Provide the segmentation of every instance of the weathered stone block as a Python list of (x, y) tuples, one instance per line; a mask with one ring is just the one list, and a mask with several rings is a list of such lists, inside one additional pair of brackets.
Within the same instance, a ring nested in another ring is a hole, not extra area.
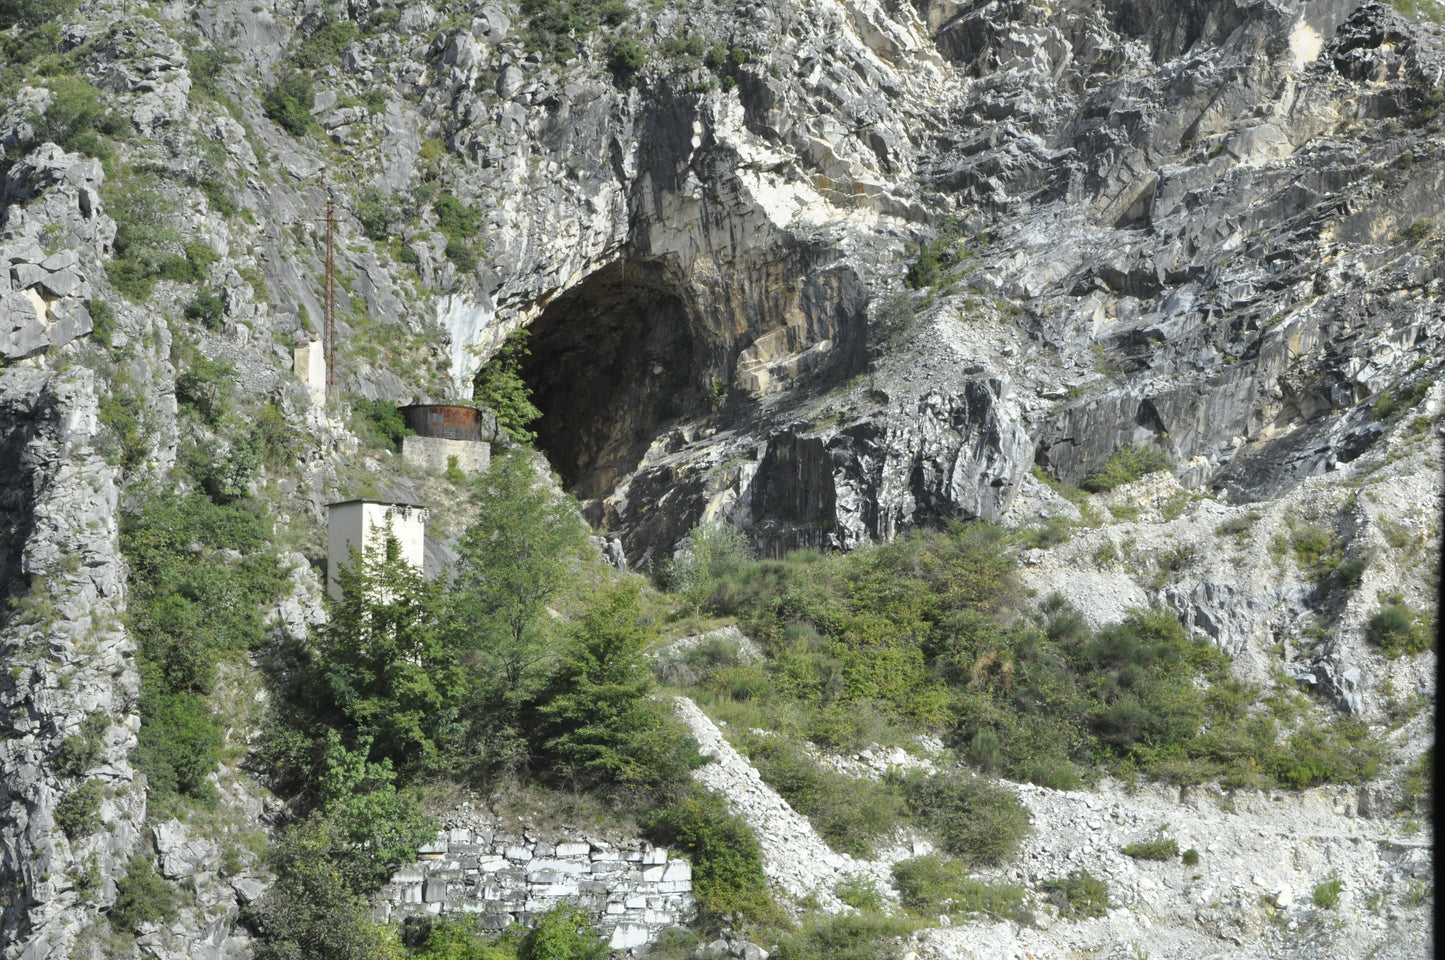
[(591, 845), (587, 843), (575, 842), (565, 842), (557, 845), (555, 855), (560, 858), (581, 858), (590, 857), (591, 851)]
[(448, 884), (446, 880), (439, 878), (428, 878), (424, 884), (423, 902), (430, 903), (439, 903), (445, 901), (448, 891)]
[(647, 943), (650, 935), (650, 930), (645, 924), (625, 923), (620, 923), (613, 931), (609, 941), (609, 948), (615, 950), (631, 949)]

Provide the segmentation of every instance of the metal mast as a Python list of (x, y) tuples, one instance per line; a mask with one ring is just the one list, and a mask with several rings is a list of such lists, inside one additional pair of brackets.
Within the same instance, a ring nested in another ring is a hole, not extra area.
[(324, 326), (324, 349), (326, 364), (326, 381), (328, 398), (334, 393), (334, 379), (336, 338), (335, 329), (335, 303), (334, 230), (335, 224), (333, 199), (328, 198), (326, 210), (326, 250), (325, 273)]

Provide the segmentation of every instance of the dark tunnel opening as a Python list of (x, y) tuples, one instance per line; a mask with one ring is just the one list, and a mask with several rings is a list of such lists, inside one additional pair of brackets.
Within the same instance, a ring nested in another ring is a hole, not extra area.
[(606, 495), (635, 467), (665, 423), (704, 409), (703, 360), (693, 335), (692, 310), (674, 266), (662, 259), (641, 259), (607, 265), (550, 303), (531, 325), (530, 354), (521, 371), (543, 416), (535, 425), (538, 443), (567, 488), (583, 500)]

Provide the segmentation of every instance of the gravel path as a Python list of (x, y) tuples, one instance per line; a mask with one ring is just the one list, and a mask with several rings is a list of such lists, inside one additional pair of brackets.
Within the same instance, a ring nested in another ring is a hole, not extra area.
[(811, 897), (827, 913), (846, 909), (832, 892), (837, 883), (850, 875), (862, 874), (873, 878), (881, 891), (891, 890), (891, 862), (913, 855), (912, 849), (889, 851), (877, 861), (862, 861), (833, 851), (817, 833), (808, 819), (792, 807), (765, 782), (749, 761), (730, 745), (720, 730), (689, 698), (679, 697), (675, 701), (676, 714), (686, 723), (699, 745), (701, 753), (716, 760), (694, 772), (694, 776), (710, 790), (723, 797), (733, 811), (753, 828), (762, 846), (765, 870), (769, 878), (788, 895), (799, 900)]

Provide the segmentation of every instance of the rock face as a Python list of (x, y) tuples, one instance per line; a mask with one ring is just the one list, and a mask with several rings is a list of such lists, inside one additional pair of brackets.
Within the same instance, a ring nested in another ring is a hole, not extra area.
[(114, 237), (115, 225), (102, 215), (99, 188), (104, 178), (100, 161), (65, 153), (53, 145), (46, 145), (9, 170), (0, 197), (6, 205), (0, 223), (0, 259), (9, 269), (0, 287), (0, 337), (0, 356), (14, 362), (66, 344), (92, 332), (93, 326), (86, 304), (93, 291), (87, 275), (99, 268), (100, 249)]
[[(121, 479), (160, 477), (190, 447), (228, 458), (234, 438), (181, 416), (199, 372), (298, 430), (275, 514), (313, 518), (342, 485), (389, 482), (384, 457), (346, 477), (332, 455), (355, 446), (338, 410), (311, 401), (290, 367), (295, 340), (314, 338), (324, 311), (327, 201), (336, 206), (336, 394), (390, 400), (466, 399), (475, 370), (518, 328), (530, 329), (531, 354), (520, 370), (542, 411), (539, 441), (596, 526), (609, 563), (646, 570), (702, 520), (733, 524), (771, 556), (799, 546), (849, 549), (959, 517), (1035, 526), (1080, 520), (1071, 540), (1026, 554), (1032, 586), (1064, 593), (1100, 623), (1136, 603), (1167, 604), (1253, 678), (1280, 668), (1372, 723), (1389, 713), (1372, 688), (1432, 692), (1426, 665), (1382, 662), (1363, 637), (1383, 593), (1428, 608), (1422, 555), (1438, 540), (1439, 428), (1445, 323), (1445, 43), (1437, 26), (1352, 0), (791, 0), (638, 4), (627, 26), (552, 54), (529, 50), (528, 15), (512, 3), (354, 3), (323, 14), (312, 3), (140, 5), (83, 3), (53, 38), (103, 111), (39, 74), (0, 105), (0, 361), (3, 515), (5, 733), (0, 766), (0, 946), (7, 956), (64, 957), (106, 904), (140, 834), (145, 792), (126, 762), (137, 727), (114, 530), (117, 472), (97, 454), (96, 401), (138, 414)], [(265, 879), (249, 872), (232, 884), (205, 868), (210, 839), (152, 823), (164, 873), (202, 888), (197, 929), (143, 941), (146, 952), (245, 952), (228, 925)], [(123, 254), (102, 194), (107, 168), (151, 198), (154, 257), (197, 253), (191, 280), (159, 279), (148, 303), (131, 303), (106, 273)], [(1127, 443), (1162, 450), (1173, 466), (1085, 509), (1065, 496)], [(1352, 594), (1321, 584), (1288, 555), (1294, 523), (1317, 525), (1366, 569)], [(294, 137), (264, 112), (263, 94), (305, 49), (316, 90), (310, 134)], [(645, 41), (650, 61), (633, 77), (608, 68), (607, 39), (625, 34)], [(66, 837), (55, 819), (95, 798), (103, 830)], [(113, 132), (88, 140), (61, 121), (86, 117)], [(312, 622), (313, 604), (282, 609), (289, 630)], [(201, 323), (187, 309), (203, 291), (221, 305)], [(355, 32), (328, 51), (325, 16)]]
[(0, 376), (0, 420), (3, 424), (4, 504), (0, 516), (0, 577), (6, 600), (0, 643), (6, 670), (0, 678), (0, 880), (7, 953), (21, 959), (69, 956), (77, 937), (115, 898), (116, 886), (139, 842), (145, 811), (145, 788), (128, 761), (139, 727), (136, 703), (139, 679), (132, 656), (133, 646), (123, 627), (124, 572), (118, 549), (116, 471), (96, 452), (97, 414), (93, 381), (87, 371), (61, 377), (11, 369)]
[[(1429, 345), (1445, 333), (1438, 296), (1442, 268), (1432, 224), (1445, 219), (1433, 87), (1443, 61), (1438, 39), (1379, 4), (1225, 2), (1037, 5), (924, 2), (915, 10), (826, 3), (755, 12), (782, 40), (766, 62), (743, 64), (732, 92), (681, 96), (644, 87), (623, 104), (607, 89), (549, 88), (545, 71), (494, 116), (504, 132), (458, 116), (457, 140), (488, 159), (479, 182), (506, 176), (518, 145), (531, 141), (556, 158), (565, 143), (536, 117), (537, 102), (556, 103), (581, 140), (613, 144), (608, 165), (584, 160), (538, 196), (547, 212), (529, 216), (509, 205), (496, 224), (498, 287), (488, 306), (497, 330), (530, 324), (535, 352), (526, 372), (544, 412), (540, 442), (596, 520), (620, 535), (634, 564), (662, 555), (698, 519), (721, 518), (754, 532), (765, 552), (801, 545), (851, 546), (946, 516), (996, 518), (1034, 462), (1068, 484), (1080, 482), (1126, 442), (1163, 448), (1185, 485), (1247, 500), (1271, 497), (1366, 450), (1382, 432), (1364, 404), (1395, 385), (1439, 375)], [(917, 334), (890, 337), (876, 307), (865, 311), (930, 220), (961, 239), (944, 249), (958, 283), (930, 305), (909, 304), (949, 342), (953, 321), (1007, 328), (948, 357), (922, 349)], [(542, 270), (532, 270), (535, 223), (558, 227), (578, 239)], [(835, 389), (865, 371), (878, 409), (863, 411), (858, 389)]]

